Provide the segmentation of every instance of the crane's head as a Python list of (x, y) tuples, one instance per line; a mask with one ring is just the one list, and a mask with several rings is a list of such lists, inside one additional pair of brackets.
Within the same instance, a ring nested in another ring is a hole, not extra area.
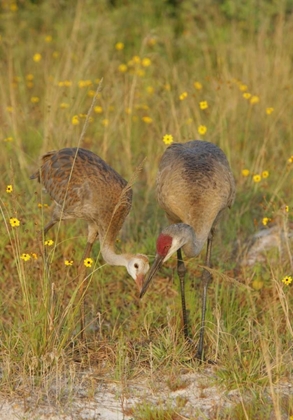
[(193, 230), (190, 226), (182, 223), (174, 224), (169, 226), (162, 231), (158, 237), (156, 245), (156, 256), (153, 264), (150, 269), (150, 270), (141, 290), (140, 297), (144, 295), (152, 279), (157, 271), (165, 261), (167, 261), (171, 256), (174, 253), (185, 244), (187, 240), (184, 232)]
[(132, 255), (128, 261), (127, 266), (127, 270), (130, 275), (135, 281), (140, 293), (142, 288), (144, 281), (145, 276), (149, 269), (149, 261), (147, 256), (143, 254), (135, 254), (137, 255)]
[(174, 251), (172, 246), (173, 240), (172, 236), (169, 235), (162, 232), (158, 237), (156, 245), (156, 256), (154, 262), (144, 283), (142, 286), (140, 294), (140, 299), (144, 295), (153, 277), (164, 261), (170, 257)]

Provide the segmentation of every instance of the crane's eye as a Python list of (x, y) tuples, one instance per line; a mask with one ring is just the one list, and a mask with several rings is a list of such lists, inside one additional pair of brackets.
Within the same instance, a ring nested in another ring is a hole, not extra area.
[(134, 266), (137, 270), (139, 267), (140, 266), (136, 263), (135, 262)]

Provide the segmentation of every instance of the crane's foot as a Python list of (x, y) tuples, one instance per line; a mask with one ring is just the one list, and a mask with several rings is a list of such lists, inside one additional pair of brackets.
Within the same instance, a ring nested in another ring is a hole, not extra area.
[(201, 353), (197, 351), (196, 356), (195, 354), (195, 358), (201, 363), (199, 364), (204, 363), (206, 363), (212, 365), (216, 365), (217, 363), (217, 361), (209, 359), (206, 359), (203, 354), (204, 353)]

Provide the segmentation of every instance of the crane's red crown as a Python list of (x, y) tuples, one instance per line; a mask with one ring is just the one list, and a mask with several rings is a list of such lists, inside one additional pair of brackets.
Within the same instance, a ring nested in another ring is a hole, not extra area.
[(160, 234), (157, 240), (156, 249), (157, 247), (157, 253), (161, 256), (166, 256), (172, 244), (172, 237), (169, 235), (164, 234)]

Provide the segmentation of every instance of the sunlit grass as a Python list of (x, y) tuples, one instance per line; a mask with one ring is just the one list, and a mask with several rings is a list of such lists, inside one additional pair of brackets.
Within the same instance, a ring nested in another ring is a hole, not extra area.
[[(213, 253), (214, 281), (209, 289), (207, 317), (206, 357), (217, 362), (216, 373), (219, 383), (228, 389), (253, 390), (254, 396), (246, 408), (244, 403), (235, 408), (235, 418), (250, 418), (266, 405), (256, 397), (269, 388), (270, 401), (261, 418), (268, 418), (272, 411), (278, 420), (286, 405), (288, 415), (293, 415), (292, 402), (281, 405), (273, 386), (280, 381), (292, 379), (292, 208), (293, 141), (292, 118), (292, 15), (276, 5), (274, 19), (269, 15), (252, 19), (246, 8), (234, 16), (226, 3), (212, 10), (202, 4), (196, 9), (191, 2), (185, 2), (175, 11), (171, 2), (147, 2), (139, 7), (135, 2), (111, 8), (107, 2), (73, 2), (70, 6), (46, 2), (14, 2), (2, 1), (1, 5), (0, 64), (1, 119), (0, 130), (2, 176), (0, 184), (1, 229), (1, 358), (3, 392), (24, 392), (25, 386), (34, 387), (32, 378), (38, 377), (45, 390), (47, 385), (44, 377), (50, 370), (60, 379), (65, 374), (74, 382), (80, 365), (87, 368), (93, 364), (116, 380), (124, 381), (146, 371), (151, 377), (158, 369), (165, 373), (182, 365), (190, 369), (204, 369), (196, 362), (190, 362), (195, 353), (199, 330), (201, 295), (199, 265), (203, 265), (203, 255), (187, 263), (189, 278), (187, 299), (193, 345), (187, 345), (183, 340), (179, 293), (175, 257), (167, 262), (143, 300), (139, 300), (135, 285), (122, 268), (106, 266), (99, 254), (99, 243), (95, 244), (91, 258), (84, 262), (88, 271), (85, 298), (87, 332), (85, 345), (79, 342), (79, 288), (77, 272), (86, 240), (86, 225), (81, 221), (56, 226), (45, 239), (41, 237), (41, 229), (49, 221), (51, 200), (29, 177), (37, 168), (40, 155), (50, 150), (80, 145), (97, 153), (125, 178), (134, 181), (133, 208), (117, 241), (117, 250), (143, 252), (154, 258), (156, 235), (167, 222), (155, 199), (155, 177), (160, 157), (168, 144), (197, 138), (214, 142), (222, 148), (230, 161), (237, 185), (237, 196), (233, 208), (224, 215), (218, 227)], [(240, 266), (238, 261), (250, 237), (260, 229), (269, 229), (276, 222), (284, 231), (282, 246), (264, 253), (262, 262), (252, 267)], [(146, 405), (136, 410), (137, 418), (160, 418), (167, 415), (164, 408), (154, 411)], [(170, 419), (177, 418), (177, 414), (170, 409)], [(101, 91), (97, 91), (102, 78)]]

